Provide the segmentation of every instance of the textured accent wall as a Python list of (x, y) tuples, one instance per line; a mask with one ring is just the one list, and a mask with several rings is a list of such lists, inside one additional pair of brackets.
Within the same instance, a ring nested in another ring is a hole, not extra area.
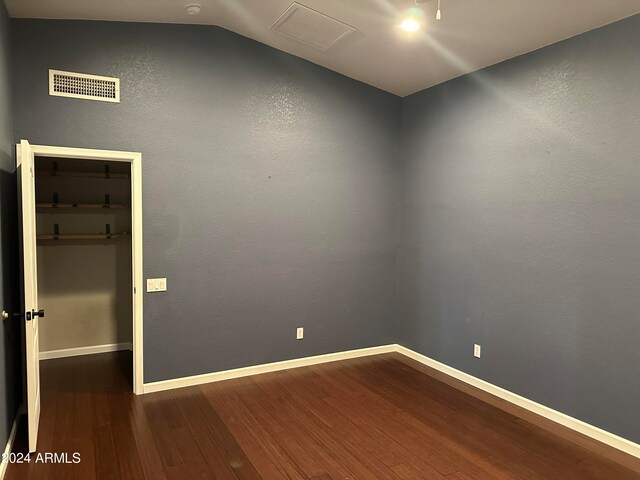
[[(400, 314), (403, 345), (538, 402), (635, 441), (640, 441), (640, 374), (640, 316), (640, 16), (636, 16), (404, 98), (402, 120), (405, 169), (401, 221)], [(473, 343), (482, 344), (482, 359), (473, 358)]]
[[(18, 255), (17, 230), (17, 196), (14, 151), (11, 86), (10, 69), (10, 22), (3, 2), (0, 2), (0, 254), (0, 308), (11, 313), (18, 311), (18, 280), (17, 259)], [(5, 321), (1, 321), (2, 340), (0, 344), (0, 445), (3, 450), (18, 409), (22, 395), (20, 346), (21, 342), (20, 322), (11, 318)]]
[[(148, 382), (317, 354), (390, 343), (394, 338), (392, 320), (396, 312), (396, 208), (398, 173), (400, 98), (217, 27), (72, 21), (13, 20), (16, 113), (15, 136), (39, 144), (140, 151), (143, 157), (144, 276), (168, 278), (168, 292), (144, 294), (144, 380)], [(48, 96), (47, 72), (49, 68), (120, 77), (121, 104), (113, 104)], [(295, 341), (295, 328), (305, 326), (305, 340)]]

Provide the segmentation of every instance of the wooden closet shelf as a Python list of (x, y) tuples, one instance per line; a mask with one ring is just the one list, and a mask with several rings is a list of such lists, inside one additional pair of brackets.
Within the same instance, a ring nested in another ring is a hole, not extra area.
[(85, 234), (39, 234), (36, 236), (37, 240), (78, 240), (101, 239), (114, 239), (125, 236), (129, 236), (129, 233), (125, 232), (120, 233), (106, 234), (107, 233)]
[(73, 177), (92, 178), (115, 179), (125, 179), (131, 176), (127, 173), (115, 173), (93, 172), (67, 171), (54, 171), (40, 170), (36, 172), (36, 176), (63, 177)]
[(112, 209), (122, 209), (127, 208), (127, 204), (86, 204), (64, 203), (37, 203), (36, 206), (37, 208), (46, 209), (62, 209), (66, 208), (91, 209), (103, 209), (107, 210)]

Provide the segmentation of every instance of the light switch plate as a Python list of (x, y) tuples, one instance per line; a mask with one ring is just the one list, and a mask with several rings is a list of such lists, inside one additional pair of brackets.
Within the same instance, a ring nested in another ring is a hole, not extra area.
[(147, 292), (158, 292), (167, 290), (167, 283), (166, 278), (155, 278), (153, 279), (147, 279)]

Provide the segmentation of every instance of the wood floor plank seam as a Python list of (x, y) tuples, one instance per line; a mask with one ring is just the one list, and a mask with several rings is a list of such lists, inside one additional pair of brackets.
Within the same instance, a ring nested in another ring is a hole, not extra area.
[[(259, 450), (263, 451), (270, 463), (287, 478), (296, 480), (305, 478), (304, 474), (285, 451), (273, 440), (272, 435), (267, 432), (262, 425), (238, 398), (226, 398), (227, 402), (231, 400), (231, 408), (233, 412), (233, 416), (240, 419), (239, 423), (248, 434), (250, 441), (247, 443), (247, 435), (242, 436), (245, 440), (245, 445), (252, 445), (253, 449), (246, 447), (250, 452)], [(223, 412), (229, 407), (229, 403), (218, 401), (213, 394), (219, 394), (219, 385), (215, 384), (211, 384), (208, 388), (201, 387), (205, 392), (210, 403)]]
[[(332, 431), (330, 426), (324, 423), (319, 425), (316, 418), (309, 416), (305, 419), (304, 411), (294, 406), (285, 406), (288, 411), (286, 412), (294, 422), (299, 430), (305, 432), (304, 436), (312, 439), (312, 443), (309, 447), (314, 449), (318, 455), (322, 455), (324, 450), (335, 453), (336, 449), (331, 449), (329, 445), (335, 445), (339, 443), (337, 439), (332, 436)], [(353, 466), (348, 473), (355, 478), (359, 478), (358, 473), (365, 466), (353, 456), (353, 452), (345, 442), (341, 442), (339, 450), (341, 453), (332, 455), (334, 463), (339, 463), (341, 459), (346, 457), (350, 461), (342, 462)], [(286, 387), (280, 381), (283, 375), (279, 375), (274, 381), (282, 391), (286, 391)], [(379, 478), (384, 479), (391, 478), (386, 476), (384, 472), (377, 471)], [(255, 380), (259, 382), (260, 378)]]
[(196, 394), (191, 391), (185, 392), (173, 392), (173, 397), (185, 420), (187, 426), (196, 444), (197, 448), (207, 465), (209, 470), (214, 477), (229, 478), (234, 480), (238, 478), (231, 467), (224, 460), (224, 456), (219, 452), (219, 448), (214, 438), (210, 438), (209, 430), (204, 419), (199, 410), (187, 409), (187, 405), (184, 400), (189, 396)]
[[(519, 452), (513, 443), (503, 444), (500, 450), (490, 449), (487, 444), (495, 444), (499, 439), (491, 427), (483, 430), (484, 438), (476, 438), (475, 431), (453, 418), (443, 419), (437, 412), (434, 414), (426, 410), (422, 411), (413, 403), (413, 396), (406, 388), (402, 395), (398, 393), (398, 385), (390, 379), (377, 376), (374, 380), (385, 399), (398, 406), (404, 403), (408, 412), (413, 418), (422, 423), (427, 427), (433, 426), (440, 431), (448, 426), (455, 427), (451, 429), (458, 433), (453, 439), (459, 447), (468, 452), (476, 453), (483, 458), (490, 458), (495, 465), (506, 472), (510, 471), (508, 458), (517, 458)], [(525, 462), (521, 462), (521, 474), (531, 475), (532, 473)], [(367, 370), (364, 375), (368, 375)]]
[[(447, 456), (448, 450), (442, 447), (442, 442), (439, 438), (439, 433), (431, 428), (424, 429), (423, 424), (405, 412), (401, 411), (394, 415), (395, 420), (400, 422), (405, 433), (412, 433), (412, 440), (424, 447), (425, 443), (437, 453)], [(507, 480), (514, 480), (513, 476), (506, 476), (494, 468), (487, 470), (483, 465), (487, 464), (482, 458), (475, 459), (475, 465), (468, 460), (467, 452), (449, 441), (449, 450), (457, 452), (458, 455), (454, 458), (450, 455), (448, 456), (458, 469), (471, 468), (478, 474), (482, 475), (486, 478), (503, 478)], [(361, 390), (367, 392), (369, 402), (377, 402), (377, 408), (384, 408), (387, 413), (391, 415), (397, 412), (394, 405), (387, 401), (377, 390), (374, 391)], [(332, 376), (338, 378), (340, 382), (351, 386), (350, 390), (356, 391), (361, 384), (358, 377), (351, 376), (347, 367), (340, 370), (332, 372)], [(358, 401), (352, 397), (351, 402)], [(375, 417), (371, 417), (371, 421), (375, 421)], [(331, 381), (337, 382), (333, 377)], [(360, 408), (366, 408), (363, 404)]]

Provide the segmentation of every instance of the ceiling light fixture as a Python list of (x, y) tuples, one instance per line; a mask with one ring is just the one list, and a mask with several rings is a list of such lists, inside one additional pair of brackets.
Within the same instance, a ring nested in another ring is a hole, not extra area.
[(198, 15), (201, 11), (201, 5), (199, 4), (189, 4), (184, 6), (188, 15), (192, 15), (193, 16)]
[(424, 14), (423, 10), (417, 7), (412, 7), (405, 11), (402, 15), (399, 26), (401, 30), (409, 33), (413, 33), (418, 31), (424, 24)]
[(400, 25), (400, 26), (404, 31), (409, 32), (415, 32), (420, 29), (420, 25), (416, 20), (412, 19), (405, 19)]

